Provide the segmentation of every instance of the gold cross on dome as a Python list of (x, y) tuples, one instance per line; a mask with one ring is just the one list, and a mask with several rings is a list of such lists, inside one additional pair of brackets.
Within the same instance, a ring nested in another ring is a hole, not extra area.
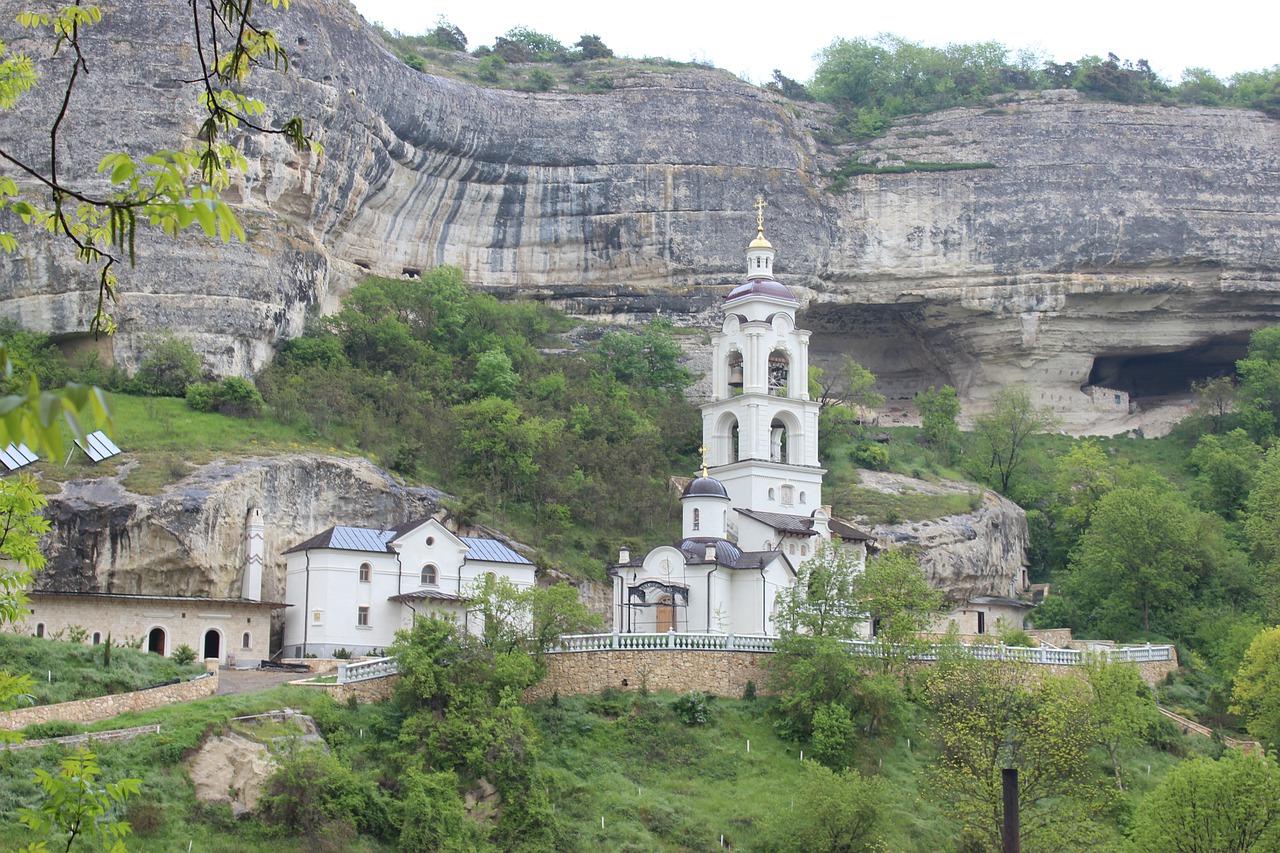
[(701, 476), (705, 479), (708, 475), (707, 462), (707, 455), (708, 449), (705, 445), (698, 448), (702, 458), (702, 472)]
[(763, 224), (764, 208), (768, 205), (761, 193), (757, 198), (755, 206), (757, 213), (757, 220), (758, 230), (762, 232), (763, 230)]

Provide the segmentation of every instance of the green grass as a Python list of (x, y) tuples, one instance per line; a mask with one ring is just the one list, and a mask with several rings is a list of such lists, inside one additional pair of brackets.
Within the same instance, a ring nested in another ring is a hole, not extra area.
[(848, 161), (827, 175), (833, 179), (826, 188), (828, 192), (836, 193), (848, 191), (851, 177), (865, 175), (902, 174), (921, 172), (937, 172), (993, 169), (997, 168), (995, 164), (988, 162), (930, 162), (905, 160), (898, 164), (882, 165), (875, 163), (864, 163), (856, 161)]
[[(222, 458), (232, 460), (250, 456), (267, 456), (295, 452), (346, 454), (346, 449), (304, 439), (297, 429), (268, 418), (241, 418), (192, 411), (181, 398), (141, 397), (116, 393), (111, 395), (114, 417), (113, 440), (124, 452), (119, 456), (95, 465), (78, 448), (69, 458), (41, 461), (33, 467), (43, 480), (51, 484), (77, 479), (116, 475), (132, 464), (124, 482), (125, 487), (138, 494), (157, 494), (166, 486), (176, 482), (200, 465)], [(73, 446), (68, 434), (66, 440), (68, 453)]]
[(10, 674), (31, 676), (34, 682), (31, 691), (36, 704), (43, 705), (133, 691), (178, 679), (189, 679), (204, 672), (203, 666), (196, 664), (181, 666), (169, 658), (116, 646), (111, 649), (111, 667), (103, 668), (103, 647), (57, 639), (28, 637), (6, 632), (0, 634), (0, 662)]
[(865, 524), (891, 524), (928, 520), (966, 513), (976, 509), (975, 502), (980, 499), (979, 493), (933, 495), (918, 493), (890, 494), (852, 485), (831, 496), (834, 500), (833, 510), (837, 516), (844, 518), (860, 518)]

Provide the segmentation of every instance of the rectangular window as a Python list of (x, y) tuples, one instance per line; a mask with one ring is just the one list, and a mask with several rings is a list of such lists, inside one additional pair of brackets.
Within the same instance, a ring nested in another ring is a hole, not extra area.
[(359, 606), (357, 616), (357, 627), (369, 627), (369, 606)]

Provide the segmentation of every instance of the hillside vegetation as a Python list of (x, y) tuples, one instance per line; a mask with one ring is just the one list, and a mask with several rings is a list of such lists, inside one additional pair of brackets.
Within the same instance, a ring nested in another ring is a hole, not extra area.
[[(1280, 66), (1236, 74), (1223, 81), (1203, 67), (1186, 68), (1177, 82), (1160, 78), (1144, 59), (1128, 60), (1110, 52), (1061, 61), (1036, 50), (1014, 49), (993, 41), (935, 47), (885, 33), (875, 38), (837, 38), (822, 51), (813, 79), (804, 84), (777, 72), (765, 87), (797, 101), (819, 101), (836, 107), (835, 130), (849, 139), (879, 136), (896, 117), (982, 103), (991, 97), (1026, 90), (1072, 89), (1089, 98), (1122, 103), (1237, 107), (1260, 110), (1280, 118)], [(442, 18), (434, 28), (417, 36), (379, 30), (388, 46), (402, 61), (418, 70), (473, 80), (480, 84), (535, 91), (605, 92), (613, 87), (615, 76), (631, 73), (638, 67), (661, 69), (692, 65), (648, 57), (642, 60), (621, 59), (595, 35), (585, 34), (572, 46), (528, 27), (516, 27), (467, 53), (469, 40), (461, 30)], [(946, 164), (971, 168), (990, 164)], [(915, 164), (935, 168), (939, 164)]]

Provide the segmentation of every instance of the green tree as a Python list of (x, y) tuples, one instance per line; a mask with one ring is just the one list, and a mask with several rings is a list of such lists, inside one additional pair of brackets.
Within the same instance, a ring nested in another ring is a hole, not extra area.
[(483, 643), (491, 650), (502, 653), (522, 651), (539, 656), (555, 646), (562, 635), (599, 629), (601, 619), (590, 612), (580, 599), (576, 588), (568, 584), (556, 584), (546, 587), (517, 588), (508, 578), (487, 575), (469, 590), (471, 612), (481, 621)]
[(877, 380), (874, 374), (847, 354), (842, 356), (837, 366), (830, 369), (810, 368), (810, 385), (817, 385), (817, 394), (810, 393), (819, 401), (822, 410), (838, 404), (858, 410), (873, 410), (884, 405), (885, 397), (874, 390)]
[(401, 853), (478, 853), (482, 848), (478, 825), (465, 819), (464, 804), (458, 792), (458, 779), (454, 772), (420, 773), (412, 770), (403, 781), (405, 791), (398, 848)]
[(1273, 622), (1280, 618), (1280, 448), (1273, 447), (1268, 451), (1254, 476), (1244, 515), (1244, 528), (1252, 549), (1252, 554), (1259, 567), (1259, 582), (1256, 592), (1262, 600), (1266, 617)]
[(1235, 519), (1245, 508), (1252, 486), (1255, 473), (1263, 462), (1263, 450), (1251, 441), (1244, 429), (1236, 429), (1222, 436), (1210, 434), (1202, 436), (1188, 458), (1188, 465), (1197, 475), (1191, 489), (1194, 499), (1205, 510), (1217, 513), (1228, 519)]
[(783, 635), (775, 644), (775, 653), (767, 662), (771, 691), (778, 697), (775, 726), (781, 736), (796, 740), (812, 738), (814, 732), (815, 719), (821, 710), (830, 715), (833, 707), (840, 706), (848, 717), (857, 703), (856, 696), (864, 677), (844, 644), (839, 639), (798, 634)]
[(674, 328), (668, 320), (660, 319), (649, 322), (639, 334), (623, 331), (606, 332), (599, 343), (599, 352), (609, 369), (620, 383), (644, 389), (651, 389), (667, 395), (681, 394), (692, 381), (690, 373), (678, 363), (684, 352), (674, 337)]
[(1280, 849), (1280, 773), (1272, 760), (1231, 750), (1216, 761), (1200, 757), (1184, 762), (1170, 771), (1155, 790), (1144, 797), (1138, 805), (1131, 834), (1133, 849), (1142, 853), (1255, 853)]
[(961, 446), (961, 436), (959, 425), (960, 404), (955, 389), (951, 386), (945, 385), (940, 388), (930, 386), (926, 392), (917, 392), (916, 401), (921, 417), (923, 433), (928, 444), (947, 464), (953, 463), (959, 454)]
[(1098, 830), (1097, 822), (1109, 801), (1105, 791), (1096, 782), (1088, 750), (1092, 742), (1086, 686), (1076, 678), (1032, 678), (1024, 665), (1009, 662), (975, 661), (962, 652), (939, 663), (926, 679), (925, 700), (935, 714), (933, 733), (939, 749), (938, 762), (930, 776), (930, 789), (968, 837), (987, 850), (1001, 849), (1002, 770), (1010, 766), (1019, 770), (1018, 802), (1023, 849), (1088, 849)]
[(1222, 432), (1228, 415), (1233, 407), (1236, 394), (1235, 381), (1230, 377), (1218, 377), (1192, 383), (1192, 389), (1197, 399), (1197, 412), (1208, 420), (1211, 432), (1217, 434)]
[(884, 779), (863, 776), (855, 770), (835, 771), (816, 763), (807, 763), (805, 775), (794, 795), (792, 808), (777, 810), (767, 818), (763, 831), (769, 849), (783, 853), (871, 853), (885, 849), (881, 831), (890, 807), (890, 793)]
[(1200, 563), (1201, 545), (1197, 540), (1200, 519), (1176, 493), (1152, 484), (1131, 488), (1115, 488), (1098, 500), (1091, 522), (1071, 563), (1070, 591), (1081, 598), (1083, 610), (1096, 609), (1095, 624), (1106, 636), (1121, 637), (1152, 630), (1153, 615), (1169, 613), (1187, 597), (1195, 582)]
[(777, 622), (783, 634), (802, 634), (817, 638), (851, 639), (857, 636), (866, 615), (865, 603), (859, 597), (858, 577), (862, 568), (854, 554), (848, 549), (832, 541), (820, 543), (811, 557), (800, 564), (795, 583), (777, 595)]
[[(28, 613), (27, 591), (32, 581), (32, 575), (45, 566), (45, 558), (40, 549), (39, 540), (49, 529), (49, 522), (40, 514), (47, 502), (35, 481), (28, 473), (0, 480), (0, 628), (21, 621)], [(30, 698), (32, 681), (28, 674), (14, 675), (0, 668), (0, 711), (12, 709)], [(20, 741), (22, 736), (6, 729), (0, 729), (0, 745)]]
[(1125, 748), (1141, 744), (1145, 736), (1157, 719), (1157, 706), (1150, 687), (1142, 678), (1136, 666), (1127, 663), (1113, 662), (1103, 656), (1090, 656), (1085, 663), (1085, 674), (1092, 693), (1092, 700), (1089, 706), (1091, 728), (1097, 742), (1106, 750), (1112, 765), (1118, 790), (1124, 791), (1120, 756)]
[(144, 344), (146, 355), (141, 361), (129, 389), (137, 393), (161, 396), (184, 397), (188, 385), (201, 380), (203, 365), (199, 356), (188, 341), (177, 338), (171, 334), (150, 337)]
[(466, 51), (468, 40), (465, 34), (460, 28), (449, 21), (445, 16), (441, 15), (437, 18), (435, 26), (430, 35), (430, 39), (436, 47), (447, 50), (456, 51)]
[(524, 493), (532, 488), (540, 470), (539, 461), (543, 453), (563, 430), (563, 422), (527, 416), (515, 403), (496, 397), (487, 397), (453, 408), (458, 430), (456, 447), (458, 452), (457, 464), (462, 472), (482, 478), (487, 484), (489, 494), (499, 502)]
[(583, 34), (575, 45), (579, 50), (581, 58), (586, 60), (605, 59), (612, 58), (615, 54), (597, 35)]
[(1033, 434), (1053, 429), (1060, 421), (1048, 408), (1035, 406), (1027, 389), (1021, 386), (1010, 386), (1000, 390), (994, 398), (990, 411), (975, 418), (971, 435), (969, 458), (975, 474), (1002, 493), (1007, 493), (1014, 474), (1025, 464), (1027, 442)]
[(920, 633), (928, 630), (944, 611), (943, 594), (929, 585), (924, 571), (913, 556), (901, 550), (886, 551), (868, 560), (863, 574), (858, 581), (858, 592), (874, 629), (874, 637), (881, 647), (881, 660), (885, 671), (909, 676), (909, 659), (918, 643)]
[(480, 396), (492, 396), (513, 399), (521, 379), (514, 369), (510, 357), (500, 349), (492, 349), (482, 354), (478, 359), (472, 381), (473, 390)]
[[(125, 840), (132, 830), (129, 823), (111, 818), (112, 809), (140, 792), (141, 784), (138, 779), (122, 779), (116, 782), (103, 784), (97, 780), (101, 773), (95, 754), (82, 746), (60, 761), (60, 770), (56, 775), (40, 769), (35, 770), (36, 782), (43, 792), (43, 798), (37, 808), (18, 808), (19, 819), (31, 832), (45, 835), (56, 833), (65, 853), (82, 837), (109, 853), (125, 853)], [(27, 853), (43, 853), (48, 849), (44, 841), (33, 843), (26, 848)]]
[(1280, 626), (1261, 631), (1256, 635), (1245, 654), (1244, 659), (1236, 676), (1230, 711), (1246, 717), (1248, 731), (1270, 751), (1280, 746)]
[(1246, 358), (1236, 362), (1238, 384), (1236, 399), (1243, 421), (1251, 436), (1258, 440), (1274, 435), (1280, 413), (1280, 325), (1256, 330), (1251, 336)]

